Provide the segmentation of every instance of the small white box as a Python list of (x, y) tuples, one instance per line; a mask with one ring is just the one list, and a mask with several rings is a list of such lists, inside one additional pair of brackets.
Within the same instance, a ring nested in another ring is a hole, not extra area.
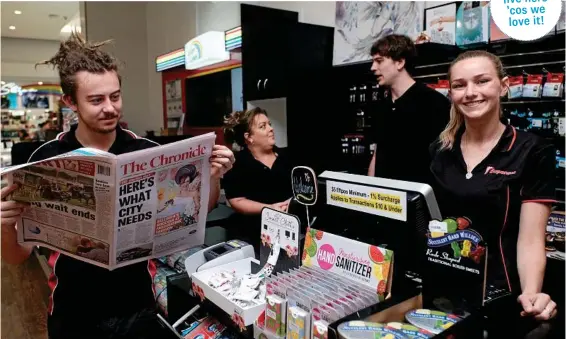
[(205, 298), (209, 300), (228, 314), (234, 319), (235, 314), (242, 319), (245, 326), (252, 325), (254, 322), (265, 309), (265, 301), (257, 305), (245, 308), (243, 308), (236, 304), (214, 289), (207, 283), (215, 273), (223, 271), (235, 272), (236, 276), (241, 276), (251, 273), (252, 262), (259, 265), (259, 261), (251, 258), (244, 259), (232, 262), (192, 274), (192, 281), (193, 285), (197, 285), (203, 292)]

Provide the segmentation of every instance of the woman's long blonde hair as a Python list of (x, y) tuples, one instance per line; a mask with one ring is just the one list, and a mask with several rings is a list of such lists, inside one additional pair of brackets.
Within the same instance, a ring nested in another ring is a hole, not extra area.
[[(456, 135), (463, 125), (464, 121), (463, 115), (459, 112), (457, 110), (453, 103), (452, 103), (450, 111), (450, 119), (448, 124), (445, 129), (441, 133), (439, 138), (440, 150), (451, 150), (455, 142)], [(450, 65), (448, 73), (448, 79), (451, 83), (451, 71), (455, 64), (463, 60), (474, 58), (484, 57), (489, 59), (495, 68), (498, 77), (501, 81), (505, 77), (505, 73), (503, 65), (499, 57), (486, 51), (480, 50), (475, 50), (471, 51), (467, 51), (459, 55)]]

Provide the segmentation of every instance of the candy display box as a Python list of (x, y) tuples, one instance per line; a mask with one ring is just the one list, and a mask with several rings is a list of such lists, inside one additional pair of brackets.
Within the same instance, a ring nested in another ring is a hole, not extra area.
[(241, 328), (252, 325), (254, 322), (265, 309), (265, 301), (254, 306), (243, 308), (227, 298), (208, 284), (211, 278), (219, 272), (227, 271), (234, 272), (237, 276), (241, 276), (252, 273), (253, 267), (259, 266), (259, 261), (251, 258), (246, 258), (199, 272), (192, 274), (192, 284), (193, 290), (202, 300), (207, 299), (225, 312), (230, 315), (233, 321)]
[(380, 302), (390, 297), (394, 256), (391, 250), (363, 243), (311, 228), (307, 230), (302, 257), (302, 266), (277, 273), (266, 279), (266, 297), (265, 312), (259, 317), (254, 325), (254, 338), (271, 339), (283, 338), (302, 339), (325, 339), (329, 324), (336, 320)]
[[(384, 324), (391, 323), (408, 323), (404, 316), (409, 312), (413, 310), (422, 309), (423, 305), (422, 295), (415, 290), (413, 296), (405, 294), (403, 297), (395, 296), (385, 301), (362, 310), (356, 313), (341, 319), (329, 325), (327, 339), (344, 339), (344, 336), (339, 335), (338, 328), (341, 324), (352, 321), (359, 321)], [(416, 336), (416, 337), (441, 339), (440, 338), (482, 338), (482, 326), (480, 326), (481, 316), (473, 312), (457, 322), (436, 335), (432, 334), (428, 336)]]

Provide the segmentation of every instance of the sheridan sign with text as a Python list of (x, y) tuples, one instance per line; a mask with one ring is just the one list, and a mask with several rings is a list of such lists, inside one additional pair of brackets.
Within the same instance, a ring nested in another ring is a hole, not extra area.
[(407, 202), (406, 193), (398, 191), (381, 188), (365, 186), (340, 182), (328, 181), (326, 186), (327, 188), (327, 204), (358, 211), (381, 216), (396, 220), (407, 221)]

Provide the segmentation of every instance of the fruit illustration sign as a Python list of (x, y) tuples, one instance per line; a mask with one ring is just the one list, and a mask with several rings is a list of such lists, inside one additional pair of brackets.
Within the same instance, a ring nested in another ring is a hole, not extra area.
[(303, 265), (310, 267), (316, 266), (322, 269), (350, 279), (370, 287), (380, 294), (384, 294), (390, 291), (393, 261), (393, 251), (338, 236), (325, 232), (310, 228), (307, 233), (305, 240), (305, 245), (302, 257)]
[(327, 181), (327, 204), (358, 211), (381, 216), (396, 220), (407, 221), (407, 202), (406, 193), (404, 192), (369, 186), (364, 186), (355, 184), (331, 181)]

